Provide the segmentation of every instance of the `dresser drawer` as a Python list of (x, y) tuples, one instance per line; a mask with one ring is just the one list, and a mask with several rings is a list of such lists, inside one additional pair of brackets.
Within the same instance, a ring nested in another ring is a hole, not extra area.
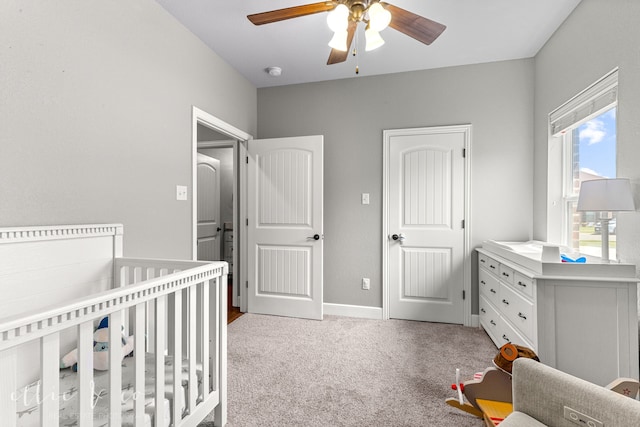
[(512, 284), (514, 283), (514, 273), (515, 275), (514, 269), (511, 268), (503, 264), (500, 264), (499, 269), (499, 276), (501, 280), (507, 283)]
[(534, 279), (528, 277), (516, 271), (514, 277), (514, 287), (521, 292), (529, 297), (533, 298)]
[(498, 345), (499, 347), (509, 342), (530, 348), (536, 351), (536, 347), (533, 342), (526, 338), (521, 333), (517, 331), (506, 321), (502, 321), (501, 334), (497, 338)]
[(484, 296), (495, 305), (497, 306), (499, 302), (499, 294), (500, 284), (497, 278), (491, 274), (487, 270), (481, 269), (479, 271), (479, 293)]
[(488, 299), (481, 295), (479, 299), (480, 323), (490, 336), (494, 342), (504, 333), (503, 330), (504, 329), (503, 322), (500, 316), (494, 308), (488, 301)]
[(479, 258), (479, 263), (480, 267), (486, 268), (487, 270), (493, 274), (498, 275), (499, 273), (499, 262), (488, 256), (480, 253)]
[(509, 286), (501, 283), (500, 292), (500, 303), (498, 307), (505, 319), (523, 333), (528, 340), (533, 341), (534, 331), (533, 304), (515, 291)]
[(533, 343), (522, 334), (514, 329), (497, 311), (487, 299), (480, 295), (479, 303), (480, 311), (480, 323), (497, 347), (501, 347), (505, 343), (510, 342), (528, 347), (534, 349)]

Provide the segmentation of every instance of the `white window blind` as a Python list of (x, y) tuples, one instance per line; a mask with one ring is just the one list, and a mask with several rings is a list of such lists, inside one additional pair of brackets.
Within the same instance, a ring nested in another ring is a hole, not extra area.
[(596, 115), (605, 109), (617, 103), (618, 81), (618, 69), (616, 68), (591, 86), (583, 91), (549, 114), (550, 131), (552, 136), (555, 136), (562, 132), (583, 122)]

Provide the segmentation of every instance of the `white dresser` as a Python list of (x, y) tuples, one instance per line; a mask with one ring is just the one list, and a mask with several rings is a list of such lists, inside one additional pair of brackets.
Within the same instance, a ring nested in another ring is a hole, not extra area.
[(639, 378), (637, 290), (634, 265), (601, 263), (599, 258), (589, 258), (586, 264), (541, 262), (541, 242), (502, 242), (486, 241), (478, 252), (479, 307), (480, 323), (497, 346), (511, 342), (532, 348), (545, 364), (597, 384), (606, 385), (618, 377)]

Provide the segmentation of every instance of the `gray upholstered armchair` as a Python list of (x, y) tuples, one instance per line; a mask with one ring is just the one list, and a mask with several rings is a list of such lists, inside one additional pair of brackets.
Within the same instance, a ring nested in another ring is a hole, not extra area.
[(512, 382), (513, 394), (513, 412), (499, 425), (503, 427), (534, 427), (545, 426), (574, 427), (578, 425), (592, 427), (619, 427), (640, 426), (640, 401), (617, 393), (529, 359), (519, 358), (514, 361)]

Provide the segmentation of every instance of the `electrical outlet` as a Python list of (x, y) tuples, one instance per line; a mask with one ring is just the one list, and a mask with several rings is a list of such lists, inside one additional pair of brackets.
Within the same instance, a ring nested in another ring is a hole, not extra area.
[(182, 201), (186, 201), (187, 199), (187, 186), (176, 185), (176, 200)]
[(603, 423), (578, 411), (564, 405), (564, 418), (576, 424), (581, 426), (594, 427), (603, 427)]
[(362, 278), (362, 289), (365, 290), (370, 290), (370, 279), (368, 278)]

